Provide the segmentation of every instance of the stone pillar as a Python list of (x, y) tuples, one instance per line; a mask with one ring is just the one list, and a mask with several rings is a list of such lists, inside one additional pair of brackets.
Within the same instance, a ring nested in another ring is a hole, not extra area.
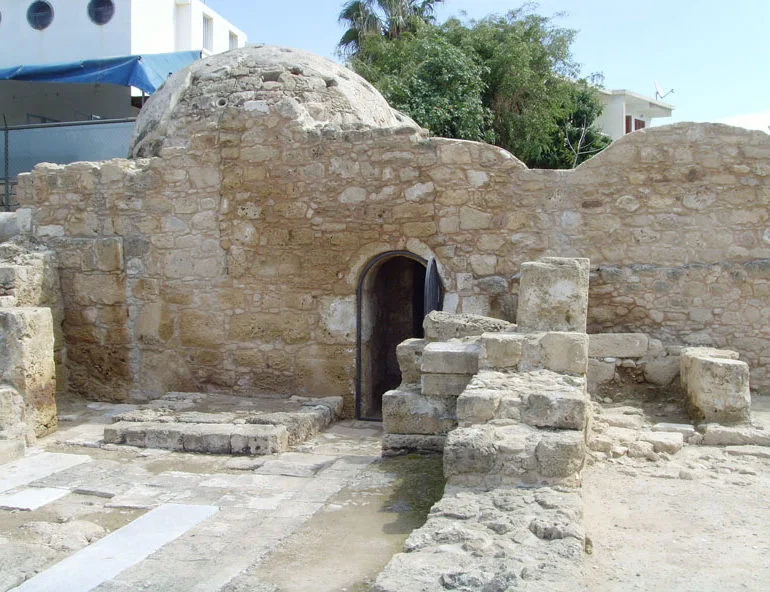
[(55, 395), (56, 385), (53, 326), (51, 310), (47, 308), (0, 308), (0, 382), (12, 386), (24, 399), (26, 422), (37, 437), (51, 432), (56, 428), (57, 418)]
[(535, 262), (526, 262), (521, 265), (521, 273), (517, 321), (518, 331), (522, 333), (546, 331), (586, 332), (588, 299), (589, 273), (589, 258), (564, 258), (548, 257)]

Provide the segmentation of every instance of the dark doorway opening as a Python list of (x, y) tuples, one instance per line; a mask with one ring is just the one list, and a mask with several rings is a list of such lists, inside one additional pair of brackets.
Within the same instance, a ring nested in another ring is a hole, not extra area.
[(395, 251), (380, 255), (368, 263), (360, 276), (357, 294), (357, 376), (356, 415), (359, 419), (382, 420), (382, 395), (400, 384), (401, 376), (396, 354), (396, 346), (406, 339), (423, 336), (424, 303), (426, 263), (421, 257), (405, 251)]

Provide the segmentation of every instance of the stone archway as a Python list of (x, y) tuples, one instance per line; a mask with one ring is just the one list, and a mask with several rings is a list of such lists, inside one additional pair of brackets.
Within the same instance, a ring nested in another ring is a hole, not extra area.
[(396, 353), (396, 346), (404, 340), (413, 337), (423, 337), (425, 275), (427, 262), (421, 257), (407, 251), (391, 251), (375, 256), (364, 268), (359, 278), (357, 293), (357, 350), (356, 417), (360, 419), (381, 420), (382, 394), (398, 386), (401, 379)]

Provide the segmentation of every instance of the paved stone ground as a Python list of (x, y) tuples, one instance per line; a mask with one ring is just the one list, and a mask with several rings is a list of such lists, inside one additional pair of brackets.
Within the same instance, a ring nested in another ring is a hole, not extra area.
[[(315, 530), (312, 520), (324, 519), (338, 528), (329, 535), (343, 541), (362, 524), (374, 532), (358, 532), (359, 551), (370, 556), (358, 569), (349, 569), (342, 580), (319, 573), (311, 588), (299, 584), (279, 589), (316, 591), (348, 589), (374, 577), (401, 547), (408, 533), (423, 522), (428, 508), (442, 493), (440, 457), (381, 461), (380, 454), (381, 431), (378, 423), (343, 421), (290, 452), (262, 457), (237, 457), (189, 454), (100, 444), (102, 431), (112, 415), (128, 410), (128, 406), (92, 403), (86, 408), (78, 402), (64, 404), (59, 432), (42, 440), (25, 458), (3, 466), (0, 478), (0, 532), (0, 591), (10, 590), (29, 579), (19, 590), (66, 590), (93, 589), (103, 592), (143, 590), (193, 591), (238, 590), (278, 590), (279, 578), (266, 559), (298, 544), (297, 539)], [(100, 545), (108, 549), (147, 546), (151, 551), (93, 588), (88, 582), (88, 557), (99, 557)], [(435, 485), (419, 503), (403, 494), (415, 486), (403, 487), (403, 476), (425, 474), (427, 462)], [(346, 547), (330, 557), (316, 557), (329, 573), (349, 559), (351, 549)], [(57, 565), (68, 581), (54, 585), (30, 578)], [(156, 532), (161, 543), (154, 548), (129, 526), (138, 519), (147, 521), (141, 532)], [(39, 499), (40, 507), (24, 510), (19, 507)], [(314, 542), (322, 549), (330, 545), (322, 536)], [(157, 514), (158, 510), (177, 516), (172, 520)], [(207, 514), (201, 520), (192, 515), (197, 512)]]

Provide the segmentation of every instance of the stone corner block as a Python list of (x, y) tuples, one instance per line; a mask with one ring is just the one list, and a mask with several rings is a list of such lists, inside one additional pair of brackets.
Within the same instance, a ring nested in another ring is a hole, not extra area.
[(410, 338), (397, 345), (396, 352), (398, 362), (402, 378), (402, 384), (407, 385), (416, 384), (420, 382), (420, 369), (422, 361), (422, 354), (427, 342), (424, 339)]
[(425, 396), (417, 390), (392, 390), (385, 393), (382, 398), (383, 429), (385, 433), (396, 434), (415, 434), (430, 435), (445, 434), (456, 427), (455, 398), (433, 398)]
[(683, 371), (688, 401), (696, 415), (706, 421), (727, 424), (747, 423), (750, 419), (751, 396), (749, 386), (749, 365), (739, 360), (723, 358), (701, 356), (688, 358), (686, 365), (683, 361)]
[(542, 355), (543, 367), (554, 372), (585, 375), (587, 370), (589, 343), (588, 335), (584, 333), (572, 332), (548, 332), (540, 340)]
[(475, 374), (478, 370), (480, 347), (476, 344), (472, 344), (453, 342), (435, 342), (427, 345), (423, 352), (421, 369), (423, 373), (450, 374)]

